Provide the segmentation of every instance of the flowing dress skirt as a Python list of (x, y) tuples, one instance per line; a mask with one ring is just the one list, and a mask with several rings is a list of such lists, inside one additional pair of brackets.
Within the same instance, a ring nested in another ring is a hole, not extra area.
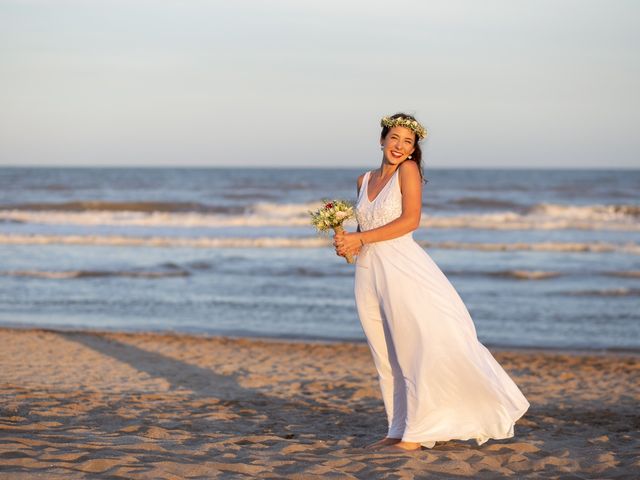
[(489, 439), (502, 439), (514, 436), (514, 424), (531, 406), (522, 393), (485, 346), (480, 343), (470, 314), (453, 286), (427, 253), (408, 234), (399, 238), (365, 245), (356, 261), (355, 294), (358, 313), (377, 369), (388, 421), (388, 436), (433, 447), (436, 441), (475, 439), (479, 446)]

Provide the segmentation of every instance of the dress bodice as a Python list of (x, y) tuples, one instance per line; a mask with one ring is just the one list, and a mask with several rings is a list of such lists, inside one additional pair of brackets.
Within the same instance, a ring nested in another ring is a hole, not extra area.
[(371, 172), (369, 171), (365, 173), (356, 206), (356, 218), (361, 231), (370, 230), (386, 224), (394, 220), (400, 216), (402, 212), (402, 197), (399, 180), (399, 168), (397, 168), (391, 178), (374, 199), (370, 201), (368, 195), (368, 185)]

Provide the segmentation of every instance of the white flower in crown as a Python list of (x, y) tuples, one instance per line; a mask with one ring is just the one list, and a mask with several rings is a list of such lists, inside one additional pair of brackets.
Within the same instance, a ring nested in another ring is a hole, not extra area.
[(386, 116), (381, 119), (381, 126), (391, 128), (396, 126), (400, 126), (408, 128), (414, 132), (420, 139), (424, 139), (427, 135), (426, 129), (418, 122), (410, 118), (404, 117), (391, 118), (391, 117)]

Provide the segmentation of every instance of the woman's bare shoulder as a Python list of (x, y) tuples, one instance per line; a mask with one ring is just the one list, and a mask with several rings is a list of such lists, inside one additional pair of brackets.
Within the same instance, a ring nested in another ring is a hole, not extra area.
[(412, 190), (421, 191), (421, 177), (418, 165), (414, 161), (406, 160), (399, 165), (399, 180), (401, 192), (405, 193), (406, 188)]
[(412, 160), (407, 160), (409, 161), (404, 161), (400, 164), (399, 168), (402, 175), (412, 175), (410, 176), (416, 175), (420, 175), (418, 166), (416, 162)]

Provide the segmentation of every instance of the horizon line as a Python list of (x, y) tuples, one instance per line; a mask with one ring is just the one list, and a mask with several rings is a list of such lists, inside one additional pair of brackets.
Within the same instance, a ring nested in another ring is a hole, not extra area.
[[(33, 164), (31, 165), (0, 165), (0, 169), (28, 168), (39, 169), (51, 168), (68, 169), (270, 169), (277, 170), (289, 169), (312, 170), (350, 170), (366, 168), (366, 165), (344, 166), (303, 166), (281, 165), (122, 165), (114, 164), (92, 165), (53, 165)], [(430, 166), (426, 167), (423, 165), (424, 170), (432, 169), (435, 170), (629, 170), (631, 171), (640, 170), (640, 166), (590, 166), (586, 167), (574, 166), (456, 166)]]

